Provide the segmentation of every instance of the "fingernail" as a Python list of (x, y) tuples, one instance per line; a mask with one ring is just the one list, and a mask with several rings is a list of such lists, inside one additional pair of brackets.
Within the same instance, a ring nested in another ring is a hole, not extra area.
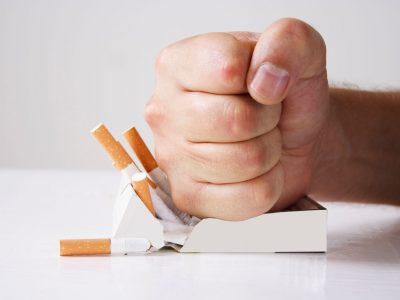
[(285, 91), (289, 81), (289, 73), (284, 69), (278, 67), (268, 62), (261, 65), (258, 69), (251, 83), (250, 87), (258, 94), (264, 98), (274, 98), (279, 97), (283, 95)]

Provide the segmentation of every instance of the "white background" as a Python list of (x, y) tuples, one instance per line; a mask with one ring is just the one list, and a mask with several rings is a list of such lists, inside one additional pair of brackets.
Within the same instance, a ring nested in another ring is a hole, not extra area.
[(108, 1), (0, 0), (0, 167), (37, 168), (111, 168), (107, 157), (88, 133), (100, 121), (105, 122), (116, 135), (135, 124), (144, 135), (147, 142), (152, 145), (150, 131), (143, 120), (142, 113), (144, 105), (151, 94), (154, 83), (153, 63), (158, 52), (166, 45), (187, 36), (210, 31), (261, 31), (269, 24), (280, 17), (298, 17), (308, 22), (324, 35), (328, 49), (328, 69), (330, 81), (341, 84), (351, 84), (371, 88), (400, 88), (400, 50), (400, 1), (248, 1), (225, 0), (179, 1)]

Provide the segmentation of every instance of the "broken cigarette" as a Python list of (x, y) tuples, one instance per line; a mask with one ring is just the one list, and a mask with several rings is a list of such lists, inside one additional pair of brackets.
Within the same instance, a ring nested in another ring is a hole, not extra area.
[(134, 126), (124, 132), (124, 136), (126, 140), (129, 144), (133, 150), (148, 174), (154, 181), (163, 191), (169, 195), (171, 194), (170, 186), (167, 178), (165, 174), (159, 167), (154, 157), (148, 148), (144, 141)]
[(156, 215), (155, 210), (153, 204), (152, 199), (149, 188), (147, 177), (145, 173), (137, 173), (132, 176), (132, 184), (135, 191), (145, 205), (154, 216)]
[[(134, 190), (142, 200), (147, 207), (146, 203), (149, 196), (151, 198), (150, 203), (158, 217), (163, 220), (175, 223), (184, 224), (184, 222), (175, 214), (171, 210), (163, 200), (162, 198), (158, 196), (156, 192), (159, 188), (157, 186), (157, 189), (149, 188), (146, 182), (148, 178), (145, 173), (138, 173), (132, 176)], [(150, 212), (152, 210), (149, 208)]]
[(127, 141), (132, 148), (144, 167), (147, 172), (151, 172), (154, 169), (158, 167), (158, 165), (156, 161), (145, 143), (138, 132), (135, 127), (132, 127), (124, 132), (124, 136)]
[(108, 239), (80, 239), (60, 240), (60, 256), (94, 255), (124, 254), (134, 253), (141, 252), (147, 252), (151, 248), (151, 244), (147, 239), (141, 238), (112, 239), (111, 239), (107, 238)]
[(101, 123), (93, 129), (91, 133), (101, 145), (107, 153), (111, 159), (115, 168), (121, 171), (129, 180), (134, 173), (139, 172), (138, 168), (132, 159), (120, 143), (116, 140), (105, 126), (105, 125)]

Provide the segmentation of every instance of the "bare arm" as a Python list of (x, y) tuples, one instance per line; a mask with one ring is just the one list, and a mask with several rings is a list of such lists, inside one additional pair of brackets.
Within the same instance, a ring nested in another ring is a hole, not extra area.
[(400, 92), (374, 92), (340, 89), (330, 89), (330, 119), (319, 146), (317, 150), (312, 182), (310, 190), (311, 195), (321, 199), (400, 204)]

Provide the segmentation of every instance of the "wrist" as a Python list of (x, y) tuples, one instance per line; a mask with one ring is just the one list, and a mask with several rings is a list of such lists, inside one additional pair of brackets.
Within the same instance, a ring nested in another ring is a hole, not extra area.
[(341, 90), (339, 89), (330, 88), (329, 93), (329, 109), (326, 121), (316, 142), (313, 153), (311, 176), (310, 184), (308, 192), (309, 195), (316, 198), (328, 199), (336, 196), (341, 193), (346, 193), (343, 189), (339, 191), (337, 188), (341, 184), (337, 184), (342, 178), (343, 167), (351, 155), (351, 148), (347, 140), (346, 133), (340, 117), (340, 110), (339, 101)]

